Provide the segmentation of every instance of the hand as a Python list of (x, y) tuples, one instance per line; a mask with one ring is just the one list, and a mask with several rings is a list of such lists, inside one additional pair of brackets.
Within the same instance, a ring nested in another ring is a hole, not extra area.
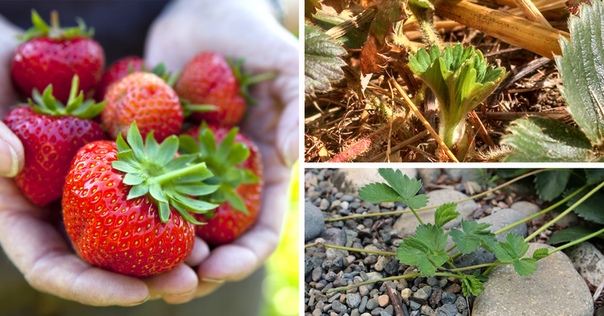
[[(22, 142), (0, 121), (0, 245), (31, 286), (40, 291), (85, 304), (101, 306), (110, 305), (121, 305), (126, 306), (139, 304), (150, 298), (176, 296), (197, 291), (198, 285), (196, 271), (189, 267), (197, 265), (209, 255), (209, 248), (197, 237), (193, 252), (188, 261), (189, 265), (181, 265), (173, 271), (144, 279), (130, 277), (93, 267), (79, 258), (71, 248), (69, 242), (59, 231), (60, 208), (39, 208), (32, 205), (20, 192), (10, 177), (14, 177), (23, 167), (24, 153)], [(18, 43), (16, 36), (20, 31), (0, 17), (0, 62), (7, 66), (12, 54)], [(17, 98), (11, 83), (9, 67), (4, 65), (0, 69), (0, 117), (4, 116), (8, 108), (16, 102)]]
[(163, 62), (171, 70), (180, 70), (184, 64), (198, 53), (205, 50), (216, 51), (230, 57), (245, 59), (244, 69), (255, 74), (277, 71), (277, 78), (259, 84), (252, 88), (252, 95), (259, 103), (250, 107), (241, 129), (256, 142), (263, 156), (265, 180), (261, 211), (257, 223), (246, 233), (232, 243), (213, 249), (208, 258), (202, 261), (196, 269), (200, 280), (197, 292), (179, 297), (163, 297), (167, 302), (178, 303), (187, 301), (197, 296), (209, 294), (226, 281), (236, 281), (245, 278), (262, 265), (275, 248), (279, 240), (282, 220), (288, 204), (287, 193), (292, 164), (298, 156), (298, 40), (281, 26), (273, 16), (273, 11), (268, 0), (260, 1), (238, 0), (220, 2), (203, 0), (181, 0), (174, 3), (151, 27), (146, 46), (146, 59), (149, 66)]

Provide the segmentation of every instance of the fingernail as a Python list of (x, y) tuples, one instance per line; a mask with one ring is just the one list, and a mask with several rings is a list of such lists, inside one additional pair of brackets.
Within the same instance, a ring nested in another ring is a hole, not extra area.
[(209, 278), (201, 278), (201, 281), (210, 283), (214, 283), (221, 284), (225, 282), (225, 280)]
[(283, 159), (287, 167), (291, 167), (295, 163), (298, 158), (298, 154), (299, 150), (298, 145), (297, 133), (293, 132), (287, 134), (283, 143), (284, 155)]
[(18, 162), (18, 157), (15, 151), (8, 143), (4, 142), (0, 142), (0, 175), (7, 177), (14, 177), (18, 172), (19, 167)]

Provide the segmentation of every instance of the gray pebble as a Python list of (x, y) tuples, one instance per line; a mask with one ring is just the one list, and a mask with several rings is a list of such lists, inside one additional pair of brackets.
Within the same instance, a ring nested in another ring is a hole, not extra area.
[(422, 305), (421, 304), (416, 302), (412, 300), (410, 300), (410, 304), (409, 304), (411, 309), (414, 310), (418, 310), (420, 309)]
[(319, 236), (324, 229), (324, 224), (325, 225), (323, 212), (318, 208), (311, 203), (305, 203), (304, 216), (305, 216), (304, 220), (305, 230), (304, 232), (305, 236), (305, 241), (311, 240)]
[(326, 244), (331, 244), (340, 246), (344, 246), (346, 245), (347, 237), (345, 232), (341, 229), (334, 227), (333, 227), (326, 229), (321, 235), (321, 236), (325, 241)]
[(372, 310), (379, 306), (377, 300), (372, 298), (367, 301), (366, 308), (368, 310)]
[(320, 210), (325, 211), (328, 209), (329, 209), (331, 203), (326, 199), (322, 199), (320, 202), (319, 207)]
[(366, 305), (368, 301), (368, 296), (362, 296), (362, 298), (359, 307), (359, 311), (362, 313), (364, 313), (366, 309)]
[(361, 295), (358, 293), (351, 293), (346, 295), (346, 305), (351, 308), (353, 309), (357, 308), (360, 305), (361, 301)]
[(344, 304), (341, 303), (337, 300), (335, 300), (332, 304), (332, 310), (338, 313), (344, 312), (348, 309), (347, 308)]
[(466, 299), (462, 296), (458, 296), (455, 302), (456, 307), (459, 312), (462, 312), (467, 309), (467, 303)]
[(426, 286), (419, 289), (413, 295), (413, 297), (424, 300), (427, 300), (429, 297), (432, 291), (430, 287)]
[(441, 296), (441, 302), (443, 305), (448, 304), (452, 304), (456, 302), (457, 296), (453, 293), (449, 293), (451, 292), (444, 291)]
[(452, 304), (448, 303), (450, 304), (445, 304), (438, 308), (438, 312), (437, 316), (454, 316), (458, 314), (458, 310), (456, 306), (457, 305)]
[(323, 269), (321, 267), (317, 267), (313, 269), (311, 278), (312, 278), (313, 281), (317, 282), (322, 279), (321, 278), (323, 273)]

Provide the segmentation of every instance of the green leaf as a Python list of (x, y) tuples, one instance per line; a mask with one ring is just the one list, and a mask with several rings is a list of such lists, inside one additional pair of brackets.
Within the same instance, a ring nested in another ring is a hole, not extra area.
[(532, 256), (535, 260), (539, 260), (549, 256), (549, 250), (546, 248), (539, 248), (534, 251)]
[[(604, 193), (599, 192), (595, 192), (595, 193), (572, 210), (573, 212), (585, 220), (594, 223), (604, 225), (604, 213), (603, 209), (604, 201)], [(567, 201), (566, 203), (569, 207), (577, 202), (577, 201), (585, 196), (585, 194), (579, 193)]]
[(523, 238), (517, 234), (513, 233), (508, 233), (505, 242), (499, 242), (498, 247), (494, 247), (493, 251), (497, 258), (502, 262), (513, 262), (521, 259), (525, 255), (528, 250), (529, 246), (527, 242), (525, 242)]
[(508, 128), (510, 134), (505, 135), (502, 140), (502, 144), (512, 147), (513, 151), (505, 160), (515, 162), (566, 162), (579, 161), (583, 162), (590, 161), (593, 155), (591, 143), (578, 128), (565, 124), (559, 120), (536, 117), (516, 120)]
[(449, 202), (451, 203), (446, 203), (439, 206), (436, 210), (434, 215), (435, 219), (435, 225), (440, 228), (447, 224), (449, 222), (457, 218), (460, 215), (457, 211), (456, 213), (457, 203), (453, 202)]
[(326, 92), (332, 89), (331, 84), (344, 78), (344, 73), (342, 69), (346, 64), (342, 58), (347, 53), (341, 43), (325, 34), (319, 27), (310, 24), (306, 21), (305, 26), (305, 94), (311, 96), (318, 92)]
[(421, 188), (422, 184), (420, 180), (412, 179), (405, 175), (399, 170), (384, 168), (379, 168), (378, 172), (383, 179), (405, 200), (407, 200), (411, 198), (417, 194)]
[(522, 276), (530, 275), (531, 274), (536, 270), (537, 266), (537, 260), (533, 258), (521, 258), (523, 259), (516, 260), (512, 263), (513, 267), (518, 274)]
[(399, 195), (395, 190), (385, 183), (371, 183), (366, 185), (359, 189), (358, 193), (360, 198), (367, 202), (372, 203), (390, 202), (403, 201)]
[(449, 258), (445, 248), (447, 244), (447, 236), (443, 230), (431, 224), (424, 224), (417, 227), (415, 236), (405, 238), (397, 249), (397, 257), (402, 263), (413, 266), (417, 266), (420, 271), (423, 275), (430, 276), (434, 275), (437, 269), (441, 267)]
[(428, 202), (428, 196), (424, 194), (420, 194), (413, 197), (405, 201), (403, 201), (409, 208), (414, 209), (418, 209), (426, 206)]
[(595, 144), (601, 143), (604, 133), (604, 70), (602, 66), (604, 62), (604, 46), (597, 43), (604, 43), (604, 7), (601, 1), (592, 1), (592, 5), (583, 5), (580, 16), (570, 16), (568, 23), (570, 34), (570, 40), (560, 37), (562, 56), (556, 56), (555, 60), (563, 83), (560, 89), (568, 105), (568, 111), (589, 140)]
[(461, 220), (461, 226), (462, 230), (453, 229), (449, 232), (458, 249), (461, 253), (466, 254), (470, 253), (476, 250), (481, 246), (488, 250), (493, 249), (497, 242), (495, 235), (489, 230), (490, 224), (480, 223), (473, 221)]
[(463, 295), (467, 297), (471, 295), (477, 296), (478, 295), (485, 289), (484, 285), (479, 279), (472, 275), (464, 275), (461, 279), (462, 291)]
[[(591, 228), (578, 226), (576, 227), (572, 227), (561, 230), (556, 232), (548, 239), (547, 244), (554, 245), (567, 242), (573, 241), (578, 239), (583, 238), (596, 232), (601, 228)], [(604, 239), (604, 234), (598, 236), (598, 238)]]
[(571, 171), (568, 169), (558, 169), (554, 170), (551, 170), (544, 172), (539, 173), (535, 175), (535, 187), (540, 198), (546, 201), (551, 201), (558, 197), (565, 189), (570, 177)]
[(592, 168), (594, 169), (589, 168), (591, 169), (585, 169), (585, 175), (587, 180), (586, 183), (588, 185), (592, 185), (601, 183), (604, 179), (604, 169), (598, 169)]

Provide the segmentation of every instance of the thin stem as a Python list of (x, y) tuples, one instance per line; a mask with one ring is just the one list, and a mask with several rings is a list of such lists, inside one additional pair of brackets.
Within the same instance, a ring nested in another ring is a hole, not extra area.
[(565, 244), (552, 250), (547, 254), (550, 255), (556, 252), (561, 251), (565, 249), (573, 246), (590, 239), (598, 236), (602, 234), (604, 234), (604, 228), (601, 229), (593, 233), (573, 241)]
[[(476, 194), (467, 198), (461, 199), (453, 202), (458, 203), (476, 199), (483, 196), (487, 195), (511, 184), (525, 178), (552, 169), (537, 169), (517, 177), (486, 191)], [(402, 211), (397, 211), (385, 212), (366, 214), (360, 214), (341, 217), (335, 218), (328, 218), (324, 220), (327, 222), (332, 222), (353, 219), (369, 217), (385, 216), (405, 214), (411, 212), (411, 210), (404, 210)], [(416, 209), (417, 212), (424, 211), (436, 208), (440, 205), (435, 205), (433, 206), (429, 206)]]
[(418, 221), (420, 225), (423, 225), (424, 224), (422, 220), (414, 209), (409, 207), (409, 208), (412, 212)]
[(604, 185), (604, 181), (597, 186), (564, 211), (559, 215), (546, 224), (542, 226), (538, 229), (524, 240), (528, 242), (537, 236), (542, 232), (557, 222), (586, 200), (601, 189)]
[(175, 170), (159, 176), (153, 178), (154, 183), (162, 184), (168, 181), (201, 171), (207, 169), (205, 162), (201, 162), (181, 169)]
[(322, 245), (327, 248), (331, 248), (335, 249), (344, 250), (352, 252), (370, 253), (375, 254), (391, 256), (395, 256), (398, 254), (394, 252), (391, 252), (381, 251), (375, 250), (361, 249), (348, 247), (322, 243), (312, 243), (314, 244), (305, 245), (305, 249), (313, 246)]
[(378, 279), (374, 280), (370, 280), (357, 283), (347, 286), (335, 288), (328, 290), (328, 292), (335, 292), (344, 291), (364, 285), (373, 284), (379, 282), (385, 282), (389, 281), (414, 278), (422, 276), (421, 273), (414, 273), (410, 274), (407, 274)]
[(494, 232), (495, 235), (497, 235), (513, 228), (521, 224), (538, 217), (553, 210), (554, 209), (563, 204), (579, 193), (587, 187), (587, 184), (575, 191), (571, 194), (552, 205), (546, 208), (541, 211), (518, 221), (502, 228)]

